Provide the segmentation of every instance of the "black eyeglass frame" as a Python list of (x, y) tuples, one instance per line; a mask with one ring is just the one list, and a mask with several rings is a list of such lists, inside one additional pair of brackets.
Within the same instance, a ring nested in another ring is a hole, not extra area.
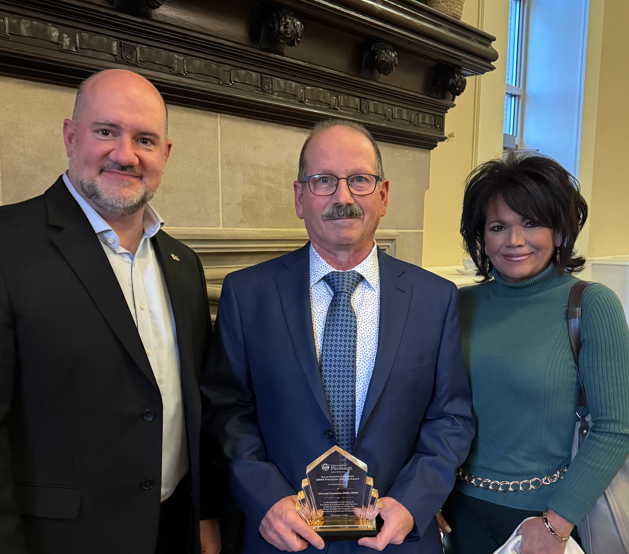
[[(321, 197), (331, 196), (336, 193), (341, 180), (346, 180), (348, 189), (353, 196), (367, 196), (373, 194), (377, 187), (379, 182), (383, 180), (383, 178), (377, 175), (371, 174), (360, 173), (356, 174), (352, 174), (345, 178), (330, 174), (315, 174), (307, 176), (305, 178), (301, 183), (308, 186), (308, 188), (313, 195)], [(334, 191), (328, 194), (318, 194), (313, 191), (310, 185), (310, 179), (313, 177), (319, 177), (321, 176), (327, 176), (336, 178), (337, 182)], [(375, 178), (374, 188), (368, 193), (364, 193), (362, 194), (353, 192), (349, 184), (349, 179), (355, 176), (359, 176), (360, 175), (370, 176)]]

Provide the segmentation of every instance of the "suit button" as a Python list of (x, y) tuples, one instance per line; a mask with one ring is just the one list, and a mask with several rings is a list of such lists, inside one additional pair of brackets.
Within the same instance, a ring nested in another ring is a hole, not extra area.
[(154, 420), (155, 416), (155, 411), (151, 409), (146, 409), (143, 413), (143, 419), (149, 422)]
[(330, 429), (324, 431), (325, 438), (332, 439), (334, 435), (332, 430), (328, 430)]
[(153, 479), (149, 477), (150, 478), (146, 478), (141, 481), (141, 485), (144, 490), (149, 490), (153, 488), (155, 483)]

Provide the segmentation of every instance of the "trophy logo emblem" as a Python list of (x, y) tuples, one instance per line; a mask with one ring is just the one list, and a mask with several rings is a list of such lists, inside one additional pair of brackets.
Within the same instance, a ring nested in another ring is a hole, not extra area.
[(298, 494), (296, 509), (301, 517), (325, 540), (356, 540), (362, 537), (376, 536), (383, 521), (378, 516), (382, 507), (378, 492), (373, 486), (373, 479), (367, 475), (367, 465), (338, 446), (334, 446), (309, 465), (306, 469), (306, 478), (302, 480), (302, 489)]

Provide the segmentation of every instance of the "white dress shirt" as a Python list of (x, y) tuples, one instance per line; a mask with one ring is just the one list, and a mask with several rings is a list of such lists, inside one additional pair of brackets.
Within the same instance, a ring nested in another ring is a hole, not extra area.
[(150, 239), (160, 230), (165, 222), (149, 204), (145, 207), (143, 219), (144, 232), (135, 256), (120, 245), (119, 237), (110, 226), (73, 187), (65, 173), (63, 179), (69, 191), (84, 212), (98, 237), (116, 276), (136, 325), (161, 394), (163, 411), (161, 502), (169, 497), (188, 470), (188, 457), (180, 373), (180, 366), (174, 318), (165, 280)]
[[(367, 258), (352, 269), (365, 277), (353, 293), (351, 301), (356, 313), (357, 323), (356, 378), (356, 409), (355, 416), (356, 424), (355, 431), (357, 435), (366, 396), (374, 366), (378, 347), (380, 298), (380, 281), (377, 245), (374, 246)], [(323, 279), (327, 274), (336, 270), (324, 261), (311, 244), (310, 249), (310, 283), (311, 311), (317, 356), (321, 364), (321, 350), (328, 307), (334, 295), (330, 287)]]

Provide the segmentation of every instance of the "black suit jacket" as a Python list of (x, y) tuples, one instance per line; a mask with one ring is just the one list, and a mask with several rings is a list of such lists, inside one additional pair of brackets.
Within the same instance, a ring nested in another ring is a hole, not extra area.
[[(217, 433), (230, 468), (232, 490), (247, 519), (243, 539), (244, 554), (275, 553), (275, 549), (257, 534), (262, 519), (275, 502), (300, 490), (306, 466), (335, 444), (332, 422), (316, 356), (309, 293), (309, 244), (300, 250), (230, 275), (224, 281), (211, 353), (212, 371), (203, 377), (202, 392), (212, 400), (214, 411), (205, 418), (207, 426)], [(378, 349), (353, 453), (367, 465), (381, 496), (394, 497), (412, 513), (417, 529), (402, 545), (386, 547), (386, 552), (405, 554), (441, 554), (442, 547), (435, 516), (454, 485), (456, 468), (465, 460), (474, 432), (470, 392), (461, 350), (457, 290), (453, 284), (415, 266), (393, 258), (379, 251), (380, 285), (380, 315)], [(330, 543), (327, 553), (368, 553), (374, 551), (353, 542)]]
[[(162, 428), (162, 400), (145, 351), (112, 268), (88, 220), (60, 178), (40, 197), (0, 209), (0, 551), (4, 554), (154, 554), (160, 509)], [(204, 273), (197, 257), (189, 248), (160, 231), (152, 240), (166, 282), (175, 319), (187, 433), (195, 521), (199, 516), (199, 443), (201, 408), (198, 381), (211, 331)], [(198, 551), (198, 530), (194, 542)]]

